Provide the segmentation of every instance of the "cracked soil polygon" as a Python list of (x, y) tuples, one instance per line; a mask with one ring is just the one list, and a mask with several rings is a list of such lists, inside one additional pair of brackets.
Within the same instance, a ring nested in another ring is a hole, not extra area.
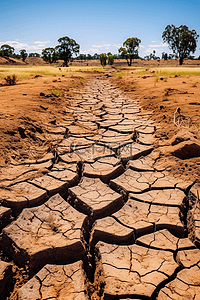
[(114, 295), (117, 299), (124, 298), (133, 298), (133, 295), (139, 299), (145, 296), (150, 298), (155, 290), (157, 285), (161, 284), (165, 280), (169, 278), (174, 272), (178, 266), (173, 258), (173, 254), (167, 251), (151, 249), (145, 248), (137, 245), (123, 246), (111, 245), (100, 242), (97, 245), (101, 256), (103, 269), (105, 278), (105, 299), (110, 299)]
[(71, 264), (65, 265), (53, 265), (47, 264), (31, 279), (19, 290), (18, 295), (18, 300), (35, 300), (42, 299), (40, 300), (50, 299), (63, 300), (61, 299), (72, 300), (88, 300), (85, 289), (84, 283), (85, 279), (85, 275), (83, 270), (81, 260)]
[(85, 251), (82, 239), (82, 227), (85, 216), (78, 212), (67, 203), (62, 197), (57, 194), (49, 199), (44, 205), (33, 208), (24, 209), (18, 218), (4, 229), (1, 240), (1, 246), (7, 254), (11, 255), (20, 265), (28, 265), (30, 269), (38, 270), (47, 263), (59, 263), (63, 262), (68, 263), (78, 260), (84, 257)]
[(69, 197), (68, 201), (78, 210), (87, 215), (91, 216), (95, 219), (105, 217), (120, 209), (124, 204), (123, 197), (111, 189), (98, 178), (91, 178), (83, 177), (81, 181), (78, 185), (74, 187), (69, 189)]

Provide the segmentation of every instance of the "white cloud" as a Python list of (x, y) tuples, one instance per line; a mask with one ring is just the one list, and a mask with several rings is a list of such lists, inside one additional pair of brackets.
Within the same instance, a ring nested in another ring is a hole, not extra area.
[(155, 43), (157, 41), (151, 41), (151, 43)]
[(7, 44), (15, 48), (16, 49), (20, 49), (28, 47), (28, 44), (26, 43), (21, 43), (17, 41), (6, 41), (4, 42), (0, 42), (0, 46), (1, 45)]
[(109, 47), (111, 45), (109, 44), (105, 44), (101, 45), (92, 45), (92, 47), (98, 48), (105, 47)]
[(122, 45), (123, 44), (114, 44), (115, 47), (120, 48)]
[(145, 46), (143, 45), (138, 46), (141, 48), (145, 48)]
[(41, 42), (42, 41), (37, 41), (33, 43), (38, 44), (46, 44), (50, 42), (51, 41), (47, 41)]
[(91, 48), (87, 50), (81, 50), (80, 53), (83, 54), (90, 54), (99, 53), (99, 50), (95, 48)]
[(148, 47), (153, 48), (159, 48), (164, 47), (168, 47), (167, 43), (160, 43), (162, 44), (148, 45)]
[(16, 50), (24, 49), (34, 51), (39, 51), (39, 52), (47, 45), (45, 44), (49, 42), (50, 41), (42, 42), (35, 42), (33, 43), (37, 45), (30, 45), (26, 43), (20, 42), (16, 40), (17, 41), (10, 41), (0, 42), (0, 46), (4, 44), (7, 44), (14, 48)]
[(152, 50), (151, 48), (147, 48), (149, 49), (145, 50), (145, 53), (149, 53), (153, 51)]

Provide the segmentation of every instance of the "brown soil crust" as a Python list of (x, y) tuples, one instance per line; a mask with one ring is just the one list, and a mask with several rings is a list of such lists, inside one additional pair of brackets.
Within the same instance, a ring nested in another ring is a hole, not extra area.
[[(0, 157), (0, 167), (8, 165), (12, 162), (16, 163), (24, 158), (37, 159), (44, 156), (46, 152), (50, 151), (53, 146), (53, 142), (49, 140), (43, 141), (47, 126), (52, 124), (58, 124), (64, 120), (72, 116), (67, 112), (67, 108), (74, 102), (73, 94), (79, 91), (91, 75), (84, 74), (85, 81), (80, 82), (79, 79), (84, 76), (81, 72), (74, 75), (57, 76), (45, 75), (34, 75), (29, 79), (23, 79), (18, 81), (16, 85), (8, 86), (2, 85), (6, 82), (1, 79), (0, 92), (0, 134), (1, 138)], [(26, 136), (22, 136), (24, 131)]]
[[(19, 80), (16, 85), (10, 86), (0, 85), (0, 132), (1, 136), (0, 159), (0, 167), (5, 166), (11, 163), (16, 163), (28, 158), (33, 159), (41, 158), (48, 152), (52, 151), (55, 143), (51, 140), (44, 140), (46, 129), (51, 122), (58, 123), (73, 117), (65, 108), (71, 106), (76, 99), (72, 96), (79, 92), (85, 83), (99, 74), (84, 73), (85, 80), (80, 83), (79, 78), (84, 76), (81, 72), (74, 75), (57, 76), (45, 75), (34, 75), (29, 79)], [(130, 71), (130, 75), (123, 76), (119, 80), (114, 71), (107, 74), (101, 75), (109, 78), (111, 82), (123, 91), (130, 97), (134, 99), (139, 99), (142, 107), (142, 111), (152, 112), (152, 118), (157, 124), (159, 128), (156, 133), (157, 141), (157, 146), (161, 146), (161, 156), (163, 160), (163, 165), (169, 169), (174, 174), (181, 175), (187, 180), (194, 180), (200, 178), (200, 160), (199, 156), (190, 158), (185, 157), (181, 158), (173, 153), (178, 144), (183, 145), (179, 142), (189, 141), (192, 145), (197, 142), (197, 148), (200, 143), (200, 76), (169, 76), (166, 81), (161, 75), (157, 81), (154, 73), (147, 75), (137, 75)], [(174, 113), (179, 106), (180, 108), (180, 113), (192, 122), (188, 126), (187, 122), (177, 126), (174, 123)], [(54, 90), (58, 91), (60, 95), (56, 96), (51, 94)], [(189, 145), (189, 152), (191, 146), (194, 153), (196, 146)], [(22, 137), (24, 129), (26, 133), (26, 137)], [(192, 135), (188, 138), (188, 132)], [(40, 97), (40, 93), (45, 94)], [(4, 83), (3, 79), (0, 83)]]
[[(179, 174), (187, 180), (194, 180), (200, 178), (200, 156), (191, 158), (187, 157), (180, 158), (171, 154), (174, 150), (175, 144), (183, 145), (179, 142), (189, 141), (192, 145), (192, 141), (200, 145), (200, 76), (170, 76), (165, 80), (165, 76), (161, 76), (156, 80), (155, 74), (141, 75), (133, 74), (130, 70), (130, 74), (125, 75), (120, 78), (113, 73), (112, 77), (110, 77), (111, 82), (127, 94), (131, 98), (140, 100), (141, 107), (143, 112), (151, 112), (152, 116), (151, 119), (155, 121), (157, 125), (156, 137), (158, 138), (158, 146), (161, 146), (161, 153), (163, 157), (163, 162), (173, 174)], [(180, 113), (183, 120), (179, 122), (175, 121), (178, 126), (175, 125), (174, 120), (179, 114), (175, 113), (178, 107), (180, 108)]]

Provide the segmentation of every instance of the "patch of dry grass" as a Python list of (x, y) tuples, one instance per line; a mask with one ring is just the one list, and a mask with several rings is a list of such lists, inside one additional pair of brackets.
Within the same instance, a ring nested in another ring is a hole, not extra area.
[(18, 79), (28, 79), (33, 75), (54, 75), (59, 76), (66, 75), (70, 75), (74, 73), (81, 72), (92, 72), (94, 71), (103, 72), (107, 71), (104, 67), (84, 66), (79, 67), (75, 66), (69, 67), (65, 67), (45, 66), (0, 66), (0, 78), (4, 78), (8, 76), (10, 76), (14, 74), (16, 75)]

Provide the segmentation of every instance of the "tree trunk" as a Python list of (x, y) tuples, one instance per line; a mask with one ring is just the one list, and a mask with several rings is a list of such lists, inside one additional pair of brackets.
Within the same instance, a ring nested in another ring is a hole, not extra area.
[(183, 57), (180, 57), (179, 61), (179, 65), (182, 65), (183, 63)]

